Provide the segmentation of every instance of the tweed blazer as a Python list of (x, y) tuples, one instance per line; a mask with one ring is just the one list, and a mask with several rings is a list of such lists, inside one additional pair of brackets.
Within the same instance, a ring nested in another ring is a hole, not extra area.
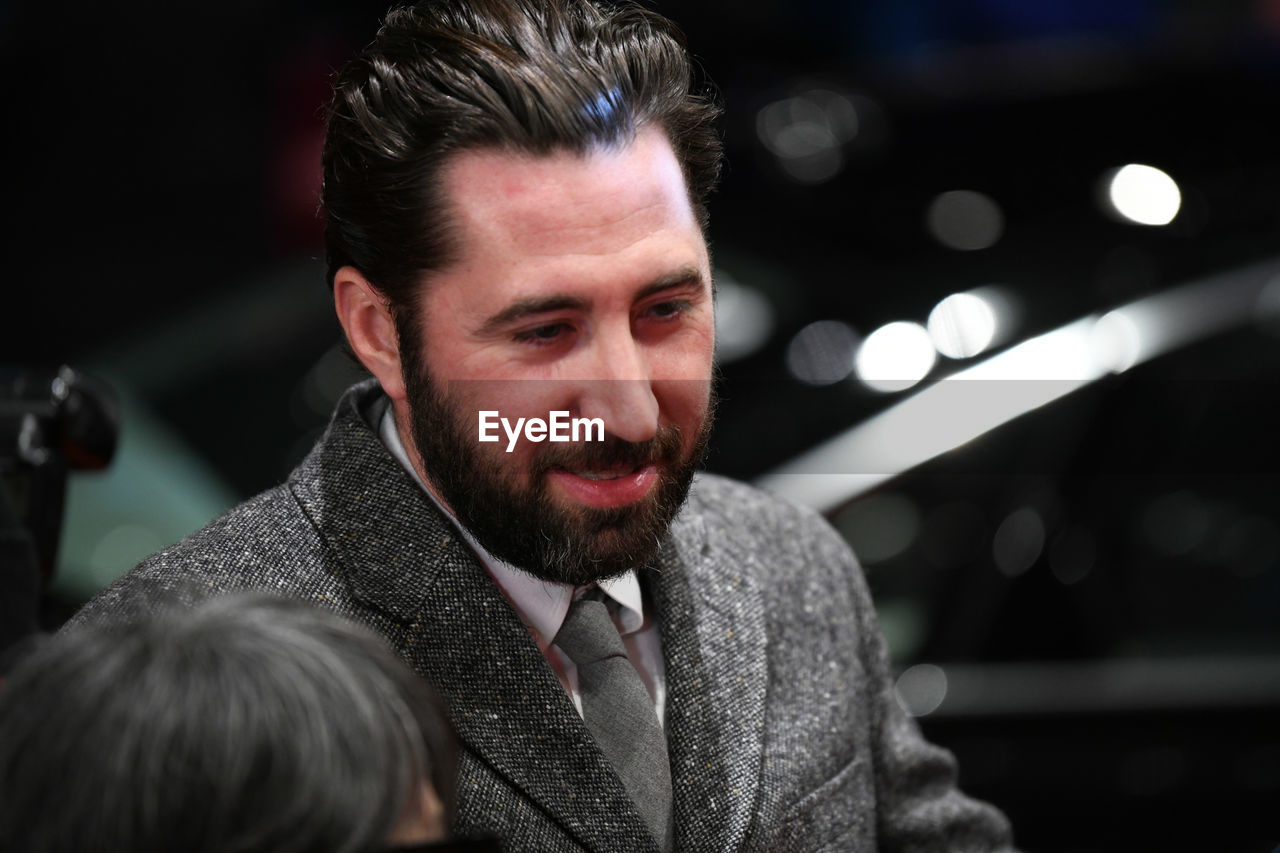
[[(885, 651), (863, 577), (848, 547), (819, 516), (738, 482), (701, 475), (654, 563), (641, 571), (658, 619), (668, 687), (666, 722), (675, 798), (676, 848), (681, 851), (746, 851), (999, 850), (1009, 845), (1008, 825), (1000, 813), (959, 793), (951, 755), (926, 743), (892, 698)], [(525, 626), (453, 527), (382, 445), (370, 420), (382, 397), (377, 386), (366, 381), (344, 395), (325, 435), (285, 483), (244, 503), (182, 542), (146, 560), (88, 603), (76, 619), (101, 619), (162, 598), (250, 588), (265, 589), (313, 601), (372, 626), (443, 695), (463, 746), (456, 830), (495, 833), (515, 851), (656, 851), (645, 825)]]

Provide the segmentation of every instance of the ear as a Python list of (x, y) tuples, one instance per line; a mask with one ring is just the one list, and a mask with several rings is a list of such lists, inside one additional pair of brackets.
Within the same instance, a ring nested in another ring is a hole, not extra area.
[(345, 266), (337, 271), (334, 277), (333, 294), (336, 314), (354, 354), (379, 381), (385, 393), (394, 401), (404, 401), (405, 395), (397, 332), (390, 308), (382, 294), (355, 267)]
[(449, 822), (444, 805), (428, 783), (421, 781), (416, 784), (416, 797), (412, 791), (396, 824), (385, 843), (396, 845), (395, 849), (410, 845), (416, 850), (418, 845), (447, 840), (449, 831)]

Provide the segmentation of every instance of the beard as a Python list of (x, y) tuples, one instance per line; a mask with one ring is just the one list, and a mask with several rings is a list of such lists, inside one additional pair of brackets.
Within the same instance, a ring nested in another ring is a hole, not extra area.
[[(476, 407), (467, 407), (436, 386), (425, 370), (406, 369), (404, 378), (411, 419), (411, 434), (430, 482), (471, 535), (490, 553), (539, 579), (582, 587), (642, 567), (656, 555), (670, 526), (687, 497), (693, 477), (705, 457), (715, 405), (714, 391), (709, 392), (706, 414), (687, 454), (682, 429), (673, 425), (662, 426), (650, 440), (634, 444), (609, 434), (600, 442), (541, 444), (531, 458), (524, 483), (506, 453), (480, 444), (475, 433)], [(556, 468), (572, 471), (635, 470), (648, 465), (655, 465), (659, 476), (647, 495), (629, 505), (607, 508), (565, 504), (554, 500), (547, 474)]]

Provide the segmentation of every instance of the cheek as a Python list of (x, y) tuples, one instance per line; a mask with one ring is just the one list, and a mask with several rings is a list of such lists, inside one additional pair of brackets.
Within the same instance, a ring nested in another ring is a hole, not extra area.
[(706, 309), (699, 318), (699, 322), (695, 323), (690, 331), (692, 340), (690, 346), (691, 352), (690, 357), (700, 361), (705, 371), (709, 372), (714, 355), (715, 339), (715, 325), (714, 310), (709, 303)]
[(671, 420), (686, 426), (688, 421), (699, 421), (705, 417), (709, 402), (714, 355), (714, 327), (709, 313), (706, 322), (692, 326), (683, 332), (664, 351), (655, 365), (653, 385)]
[(687, 441), (691, 442), (696, 439), (700, 428), (708, 413), (711, 381), (706, 377), (694, 379), (676, 379), (653, 383), (653, 390), (658, 399), (664, 420), (679, 426), (685, 434)]
[(656, 380), (676, 380), (694, 382), (707, 379), (711, 376), (714, 357), (714, 323), (709, 311), (703, 321), (692, 323), (673, 334), (651, 349), (649, 363), (652, 377)]

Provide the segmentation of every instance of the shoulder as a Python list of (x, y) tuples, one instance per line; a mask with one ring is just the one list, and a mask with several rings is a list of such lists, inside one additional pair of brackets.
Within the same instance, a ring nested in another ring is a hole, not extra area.
[(721, 600), (727, 591), (739, 590), (736, 600), (757, 602), (773, 660), (785, 671), (797, 674), (810, 673), (815, 652), (825, 656), (827, 663), (844, 660), (842, 672), (873, 666), (879, 642), (873, 603), (863, 572), (847, 542), (818, 512), (753, 486), (716, 476), (704, 476), (692, 492), (682, 521), (682, 559), (693, 585), (705, 590), (708, 600)]
[(251, 572), (263, 569), (270, 563), (290, 555), (300, 556), (317, 541), (316, 532), (287, 483), (268, 490), (244, 502), (182, 541), (150, 557), (139, 566), (137, 570), (152, 572), (175, 571), (183, 567), (197, 567), (211, 571), (220, 569), (225, 572)]
[(705, 519), (726, 523), (738, 523), (747, 519), (759, 523), (787, 525), (821, 523), (821, 517), (810, 509), (791, 502), (750, 484), (723, 476), (704, 472), (697, 475), (691, 488), (686, 512), (692, 512)]
[(76, 617), (76, 621), (96, 621), (166, 603), (179, 604), (228, 591), (257, 588), (290, 597), (316, 600), (340, 612), (350, 613), (365, 605), (395, 611), (394, 602), (417, 602), (422, 591), (405, 593), (403, 580), (388, 584), (387, 577), (400, 578), (384, 568), (401, 557), (416, 562), (424, 558), (417, 544), (449, 537), (451, 526), (381, 442), (376, 428), (385, 400), (375, 382), (367, 381), (352, 387), (338, 403), (328, 429), (285, 482), (250, 499), (181, 542), (150, 557), (95, 597)]
[(181, 541), (149, 557), (98, 594), (76, 616), (76, 622), (97, 621), (152, 608), (158, 605), (185, 603), (209, 595), (240, 589), (271, 589), (288, 595), (307, 582), (307, 578), (320, 570), (322, 542), (287, 485), (280, 485), (249, 499)]
[(759, 563), (766, 572), (793, 578), (798, 574), (809, 578), (833, 571), (843, 575), (856, 570), (857, 563), (847, 543), (816, 510), (790, 501), (752, 485), (717, 475), (699, 474), (680, 520), (693, 527), (707, 549), (724, 552), (731, 558)]
[(683, 516), (698, 520), (706, 529), (709, 536), (715, 538), (728, 534), (732, 539), (775, 540), (780, 536), (803, 536), (842, 541), (824, 518), (813, 509), (790, 501), (755, 486), (719, 475), (701, 473), (695, 479)]

